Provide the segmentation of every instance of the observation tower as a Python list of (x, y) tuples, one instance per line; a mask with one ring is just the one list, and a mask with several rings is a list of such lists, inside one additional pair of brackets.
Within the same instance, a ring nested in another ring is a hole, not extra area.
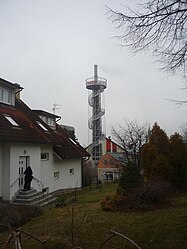
[(101, 158), (102, 154), (102, 147), (101, 140), (103, 136), (102, 129), (102, 117), (105, 113), (105, 111), (101, 106), (101, 93), (103, 93), (106, 88), (107, 84), (107, 80), (104, 78), (98, 77), (97, 65), (94, 65), (94, 77), (93, 77), (86, 79), (86, 87), (87, 89), (92, 91), (88, 98), (88, 102), (90, 106), (92, 109), (92, 115), (89, 119), (88, 122), (88, 126), (92, 131), (92, 152), (91, 154), (93, 162), (94, 160), (94, 165), (97, 165), (99, 159)]

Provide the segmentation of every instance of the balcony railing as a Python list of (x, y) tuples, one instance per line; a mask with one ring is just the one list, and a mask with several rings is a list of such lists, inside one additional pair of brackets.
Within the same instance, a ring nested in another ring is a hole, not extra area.
[(95, 88), (93, 87), (97, 87), (99, 86), (105, 88), (106, 88), (107, 84), (107, 80), (104, 78), (98, 77), (96, 81), (94, 77), (92, 77), (87, 79), (86, 80), (86, 88), (91, 90)]

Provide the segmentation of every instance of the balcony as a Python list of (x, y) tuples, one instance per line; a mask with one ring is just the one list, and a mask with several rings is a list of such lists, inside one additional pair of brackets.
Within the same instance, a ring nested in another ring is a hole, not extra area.
[(86, 88), (90, 90), (96, 90), (101, 89), (99, 88), (105, 89), (107, 85), (107, 80), (104, 78), (98, 77), (96, 81), (94, 77), (93, 77), (91, 78), (86, 79)]

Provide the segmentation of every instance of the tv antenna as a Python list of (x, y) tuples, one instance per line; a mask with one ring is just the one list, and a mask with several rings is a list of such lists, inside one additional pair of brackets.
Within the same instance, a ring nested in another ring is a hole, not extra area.
[(54, 115), (56, 112), (56, 110), (60, 109), (60, 106), (62, 105), (55, 103), (54, 102), (52, 110)]

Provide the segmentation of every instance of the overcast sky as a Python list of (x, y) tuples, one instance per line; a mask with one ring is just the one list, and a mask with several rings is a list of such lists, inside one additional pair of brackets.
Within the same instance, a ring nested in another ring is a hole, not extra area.
[(88, 130), (88, 119), (91, 114), (88, 107), (88, 91), (85, 86), (86, 78), (92, 77), (94, 64), (98, 65), (99, 76), (107, 79), (107, 88), (103, 96), (106, 111), (103, 128), (107, 136), (111, 136), (111, 127), (123, 122), (123, 119), (136, 120), (141, 123), (147, 122), (151, 125), (156, 122), (170, 135), (176, 131), (182, 133), (181, 128), (186, 122), (186, 106), (177, 107), (167, 99), (187, 99), (187, 91), (181, 89), (186, 84), (180, 76), (168, 76), (158, 70), (159, 66), (150, 55), (139, 54), (132, 57), (127, 49), (120, 46), (120, 42), (112, 37), (118, 34), (106, 16), (106, 5), (114, 9), (122, 10), (122, 4), (132, 4), (136, 1), (117, 0), (0, 0), (0, 77), (14, 83), (19, 83), (24, 89), (21, 94), (22, 99), (31, 109), (41, 109), (52, 113), (53, 103), (59, 104), (59, 109), (56, 109), (56, 114), (62, 116), (61, 123), (75, 127), (78, 140), (83, 145), (88, 145), (91, 136)]

